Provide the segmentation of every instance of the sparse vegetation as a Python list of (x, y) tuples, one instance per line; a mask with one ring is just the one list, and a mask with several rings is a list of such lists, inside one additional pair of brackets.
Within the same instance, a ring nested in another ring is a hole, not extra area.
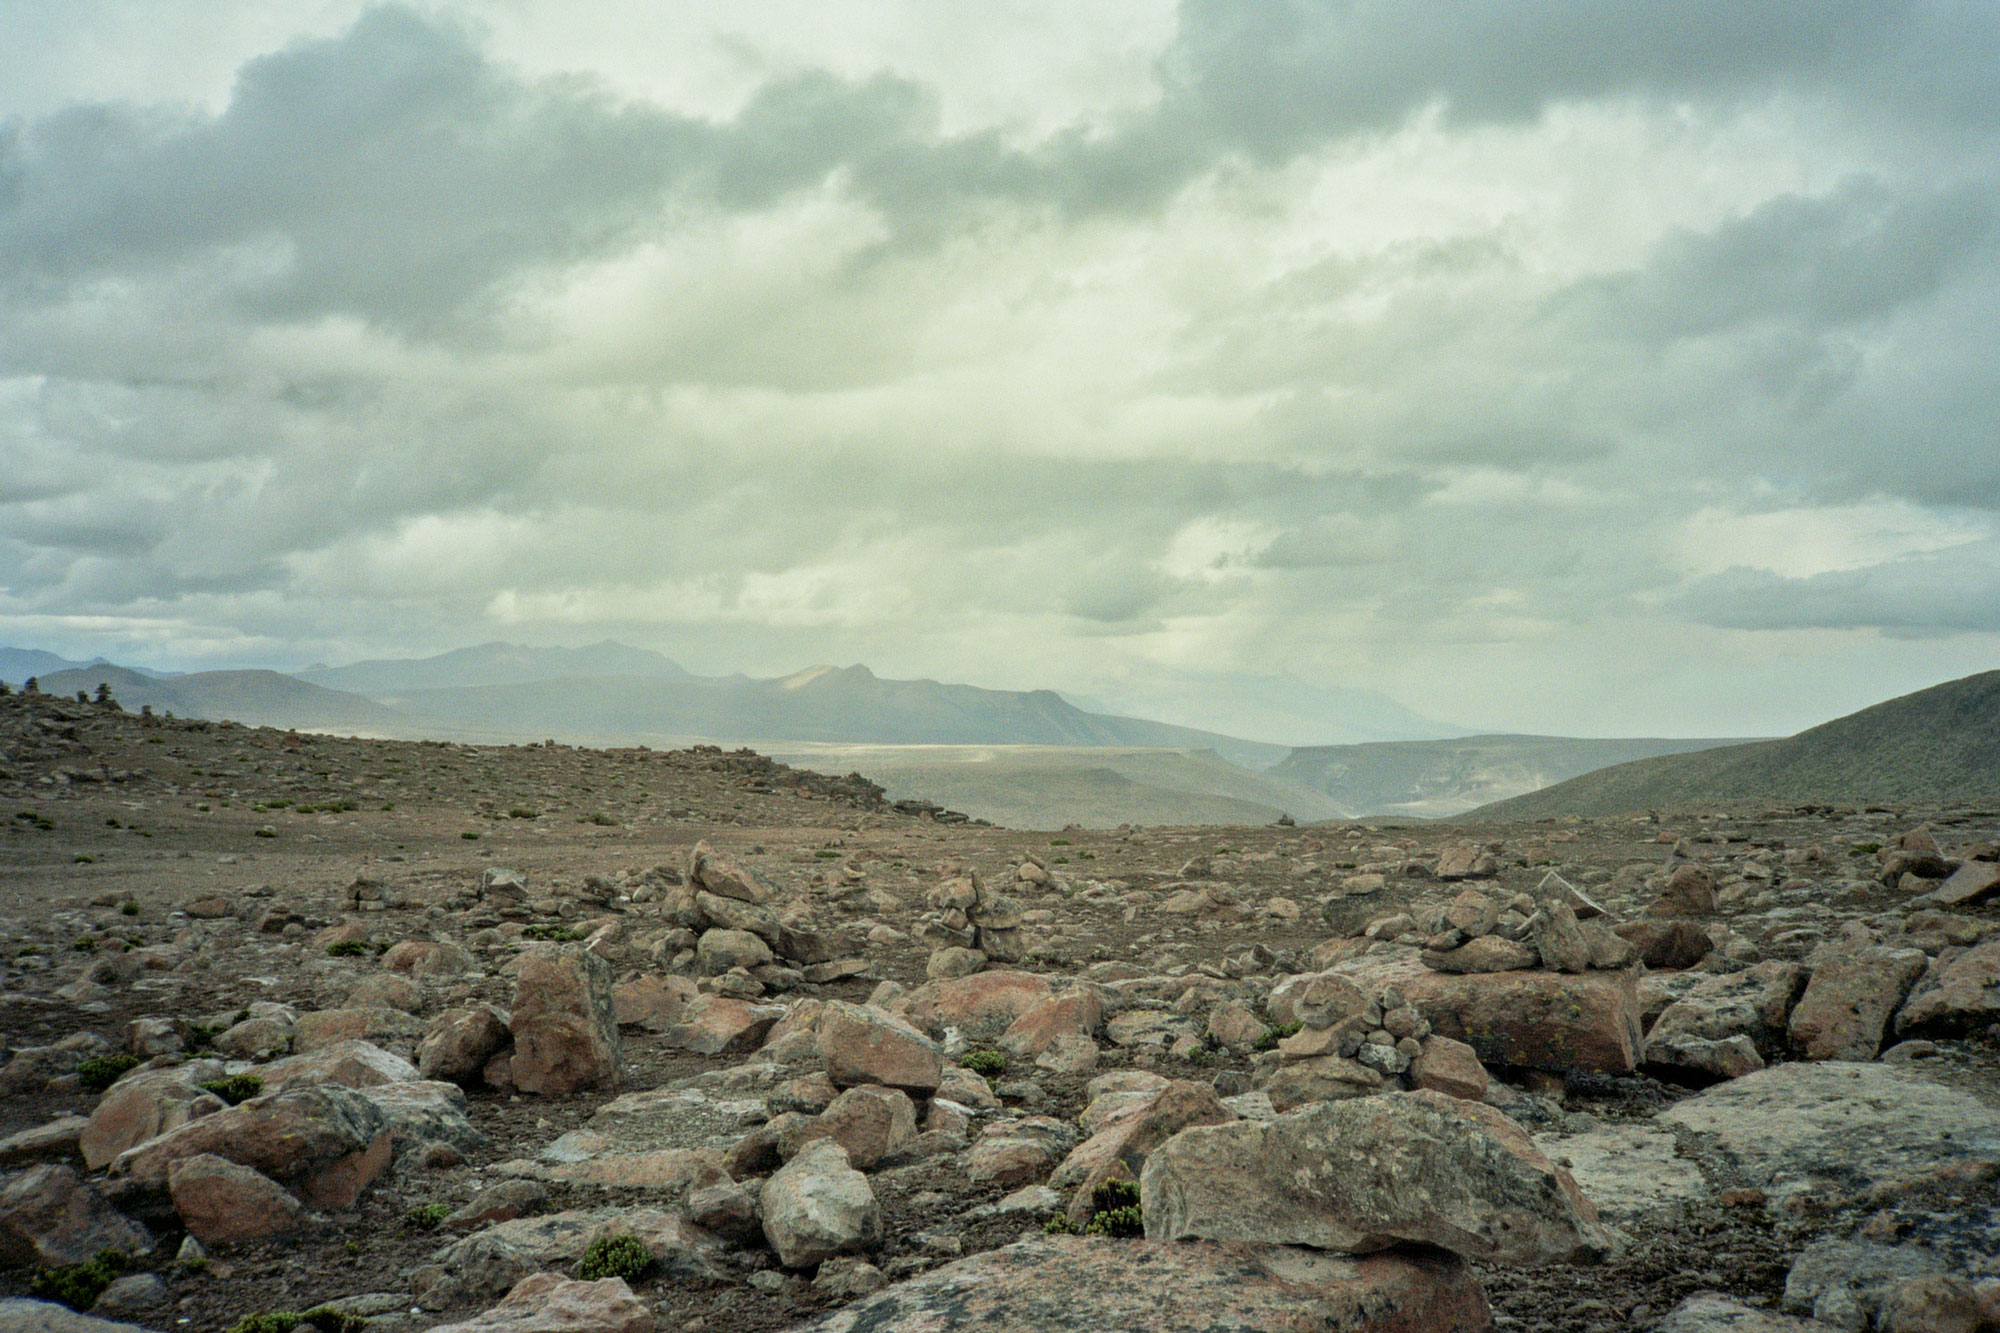
[(581, 818), (580, 822), (607, 827), (616, 826), (617, 821), (600, 811), (595, 811), (587, 814)]
[(358, 940), (340, 940), (325, 946), (325, 954), (330, 957), (348, 957), (365, 955), (371, 952), (371, 947), (367, 942)]
[(228, 1333), (296, 1333), (300, 1330), (310, 1329), (317, 1333), (358, 1333), (367, 1326), (367, 1319), (323, 1306), (302, 1312), (276, 1311), (247, 1316), (231, 1327)]
[(106, 1249), (92, 1259), (81, 1263), (40, 1269), (31, 1276), (29, 1287), (32, 1294), (44, 1300), (55, 1301), (78, 1311), (87, 1310), (126, 1269), (127, 1261), (122, 1254)]
[(579, 1280), (593, 1281), (616, 1276), (630, 1282), (641, 1279), (656, 1266), (656, 1259), (637, 1238), (628, 1234), (601, 1237), (589, 1245), (574, 1274)]
[(521, 932), (521, 938), (541, 942), (575, 942), (583, 940), (585, 936), (582, 932), (572, 928), (549, 923), (536, 923), (524, 927)]
[(202, 1089), (215, 1095), (232, 1106), (260, 1095), (263, 1090), (262, 1079), (253, 1074), (241, 1073), (199, 1083)]
[(1275, 1049), (1280, 1041), (1295, 1034), (1301, 1030), (1302, 1026), (1300, 1022), (1295, 1021), (1290, 1023), (1268, 1027), (1256, 1042), (1256, 1049), (1260, 1051), (1270, 1051)]
[(80, 1086), (85, 1092), (100, 1093), (106, 1090), (127, 1072), (142, 1063), (137, 1057), (127, 1053), (119, 1053), (87, 1059), (80, 1064), (77, 1071)]
[(958, 1062), (967, 1070), (989, 1077), (1003, 1072), (1007, 1066), (1007, 1058), (1004, 1053), (991, 1049), (977, 1049), (966, 1053)]
[(412, 1207), (404, 1216), (404, 1227), (415, 1230), (436, 1230), (453, 1211), (449, 1204), (442, 1202), (432, 1202)]
[(1117, 1238), (1135, 1238), (1143, 1236), (1144, 1230), (1137, 1184), (1129, 1180), (1113, 1179), (1100, 1184), (1092, 1193), (1093, 1216), (1083, 1229), (1083, 1234)]

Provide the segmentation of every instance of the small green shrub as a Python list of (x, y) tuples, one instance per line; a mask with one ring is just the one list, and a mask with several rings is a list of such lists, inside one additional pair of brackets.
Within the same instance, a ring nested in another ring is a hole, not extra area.
[(101, 1093), (111, 1086), (125, 1073), (138, 1066), (141, 1062), (137, 1057), (126, 1052), (83, 1060), (77, 1070), (80, 1086), (88, 1093)]
[(838, 849), (823, 848), (814, 850), (813, 855), (816, 859), (839, 859), (842, 854)]
[(1076, 1228), (1066, 1214), (1058, 1213), (1043, 1224), (1043, 1233), (1050, 1235), (1062, 1235), (1075, 1234)]
[(344, 957), (363, 956), (373, 951), (366, 941), (354, 940), (341, 940), (327, 945), (325, 951), (328, 957)]
[(1215, 1057), (1213, 1051), (1205, 1046), (1195, 1048), (1188, 1053), (1187, 1059), (1189, 1063), (1199, 1066), (1204, 1066), (1212, 1062)]
[(412, 1207), (404, 1217), (404, 1227), (415, 1230), (436, 1230), (453, 1211), (449, 1204), (442, 1202), (433, 1202)]
[(183, 1025), (182, 1033), (185, 1046), (192, 1053), (212, 1048), (215, 1039), (225, 1028), (194, 1022), (188, 1022)]
[(82, 864), (91, 864), (95, 863), (96, 858), (88, 854), (78, 854), (72, 857), (73, 863)]
[(1263, 1051), (1274, 1050), (1280, 1041), (1295, 1034), (1301, 1030), (1302, 1026), (1300, 1022), (1295, 1021), (1287, 1024), (1273, 1026), (1266, 1029), (1256, 1042), (1256, 1049)]
[(582, 817), (581, 822), (598, 826), (611, 827), (616, 826), (617, 821), (602, 812), (592, 812)]
[(470, 841), (479, 839), (480, 835), (477, 831), (465, 831), (460, 834), (461, 839)]
[(1007, 1057), (1000, 1051), (989, 1049), (981, 1049), (968, 1052), (958, 1062), (966, 1069), (984, 1076), (998, 1075), (1007, 1068)]
[(1864, 841), (1853, 844), (1852, 853), (1856, 855), (1872, 855), (1880, 851), (1882, 843), (1870, 841)]
[(634, 1281), (642, 1278), (656, 1266), (656, 1259), (636, 1237), (626, 1234), (601, 1237), (589, 1245), (575, 1273), (577, 1280), (592, 1281), (613, 1277)]
[(78, 1312), (88, 1309), (126, 1268), (127, 1262), (123, 1255), (107, 1248), (91, 1260), (76, 1264), (40, 1269), (30, 1278), (30, 1292), (37, 1297), (61, 1303)]
[(1144, 1237), (1144, 1230), (1141, 1210), (1136, 1204), (1097, 1212), (1084, 1229), (1084, 1234), (1123, 1239)]
[(514, 807), (507, 812), (510, 819), (534, 819), (539, 818), (539, 812), (533, 809), (524, 807)]
[(575, 929), (550, 923), (536, 923), (524, 927), (521, 932), (521, 938), (535, 941), (574, 942), (583, 940), (585, 936), (582, 932)]
[(253, 831), (253, 836), (258, 838), (273, 839), (278, 836), (274, 829), (264, 828), (260, 828)]
[(202, 1082), (198, 1086), (233, 1106), (262, 1094), (263, 1086), (261, 1079), (253, 1074), (242, 1073)]
[(122, 914), (128, 917), (138, 916), (142, 910), (140, 904), (135, 901), (127, 900), (119, 909)]
[(93, 952), (97, 947), (98, 941), (92, 936), (82, 936), (74, 940), (71, 947), (74, 951), (83, 952)]

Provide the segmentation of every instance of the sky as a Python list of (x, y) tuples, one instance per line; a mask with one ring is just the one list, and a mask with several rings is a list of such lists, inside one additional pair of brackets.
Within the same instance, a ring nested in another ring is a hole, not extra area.
[(1163, 719), (1306, 743), (1313, 697), (1366, 689), (1463, 726), (1585, 735), (1779, 735), (2000, 661), (2000, 5), (1872, 0), (1402, 3), (1202, 0), (747, 0), (733, 5), (595, 0), (0, 0), (0, 642), (178, 670), (422, 655), (493, 638), (556, 646), (616, 637), (704, 671), (777, 675), (820, 661), (1010, 689), (1048, 687)]

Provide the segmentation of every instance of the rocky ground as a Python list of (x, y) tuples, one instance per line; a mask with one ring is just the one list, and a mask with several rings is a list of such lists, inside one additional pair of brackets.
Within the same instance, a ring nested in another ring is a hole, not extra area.
[[(439, 1327), (662, 1330), (1017, 1328), (1970, 1330), (2000, 1328), (2000, 811), (1827, 807), (1678, 812), (1503, 827), (1396, 824), (1017, 833), (889, 807), (871, 784), (795, 772), (750, 754), (370, 742), (134, 716), (104, 705), (0, 697), (0, 1327), (65, 1328), (55, 1294), (119, 1324), (194, 1332), (331, 1304), (385, 1333)], [(587, 1251), (623, 1236), (632, 1271)]]

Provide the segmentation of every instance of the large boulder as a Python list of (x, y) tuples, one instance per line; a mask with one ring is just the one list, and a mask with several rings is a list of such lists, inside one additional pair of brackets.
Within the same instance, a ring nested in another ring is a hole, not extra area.
[(34, 1167), (11, 1179), (0, 1192), (0, 1264), (59, 1266), (84, 1262), (106, 1249), (130, 1256), (147, 1252), (153, 1243), (145, 1229), (119, 1213), (67, 1164), (52, 1163)]
[(651, 1308), (631, 1291), (624, 1279), (613, 1277), (589, 1282), (573, 1280), (558, 1272), (540, 1272), (521, 1279), (498, 1305), (468, 1320), (437, 1327), (431, 1333), (652, 1333), (657, 1326)]
[(172, 1201), (189, 1233), (204, 1245), (230, 1244), (269, 1239), (299, 1230), (306, 1213), (294, 1195), (256, 1170), (212, 1154), (201, 1154), (172, 1163), (168, 1178)]
[(1707, 1135), (1746, 1183), (1779, 1198), (1824, 1190), (1846, 1197), (1862, 1196), (1878, 1181), (1912, 1179), (1948, 1166), (1984, 1170), (1987, 1163), (2000, 1164), (2000, 1113), (1972, 1094), (1935, 1083), (1909, 1069), (1887, 1063), (1826, 1062), (1784, 1063), (1713, 1087), (1673, 1105), (1657, 1118), (1659, 1125)]
[(95, 1170), (106, 1166), (131, 1147), (226, 1108), (225, 1101), (198, 1086), (200, 1081), (221, 1078), (224, 1069), (219, 1061), (196, 1061), (170, 1068), (133, 1071), (108, 1089), (99, 1101), (78, 1141), (86, 1164)]
[(969, 1042), (991, 1042), (1002, 1036), (1013, 1024), (1052, 995), (1050, 983), (1044, 976), (998, 969), (951, 980), (929, 982), (910, 993), (901, 1009), (910, 1023), (937, 1038), (948, 1029), (955, 1029)]
[(416, 1067), (424, 1078), (468, 1084), (478, 1081), (484, 1068), (505, 1046), (509, 1039), (508, 1016), (489, 1004), (477, 1004), (448, 1010), (433, 1021), (416, 1049)]
[(615, 1085), (618, 1076), (619, 1036), (612, 1005), (612, 974), (608, 963), (581, 948), (540, 944), (522, 953), (510, 1026), (515, 1046), (506, 1072), (510, 1083), (523, 1092), (560, 1095), (585, 1087)]
[(819, 1024), (819, 1045), (829, 1078), (839, 1087), (874, 1084), (926, 1094), (936, 1091), (942, 1081), (943, 1057), (942, 1047), (902, 1020), (878, 1008), (834, 1001), (826, 1003)]
[(808, 1267), (836, 1254), (871, 1250), (882, 1240), (882, 1215), (866, 1176), (849, 1164), (847, 1154), (837, 1143), (824, 1139), (812, 1142), (765, 1182), (760, 1197), (764, 1234), (785, 1267)]
[(110, 1176), (144, 1188), (166, 1189), (174, 1162), (209, 1153), (252, 1168), (288, 1186), (310, 1205), (323, 1208), (346, 1208), (390, 1161), (392, 1142), (388, 1119), (364, 1093), (336, 1085), (302, 1085), (267, 1094), (192, 1122), (124, 1152), (111, 1164)]
[(1066, 1212), (1071, 1222), (1080, 1226), (1090, 1218), (1096, 1188), (1113, 1179), (1137, 1180), (1148, 1157), (1165, 1142), (1191, 1126), (1224, 1124), (1236, 1119), (1235, 1113), (1222, 1104), (1212, 1084), (1178, 1080), (1147, 1092), (1069, 1153), (1048, 1181), (1054, 1189), (1072, 1191)]
[(1739, 973), (1721, 974), (1705, 978), (1661, 1013), (1647, 1035), (1643, 1057), (1648, 1064), (1680, 1069), (1711, 1077), (1734, 1077), (1764, 1067), (1765, 1058), (1783, 1050), (1790, 1014), (1805, 979), (1796, 963), (1768, 960)]
[(1374, 993), (1391, 984), (1397, 987), (1431, 1024), (1434, 1033), (1469, 1044), (1485, 1064), (1518, 1066), (1556, 1072), (1628, 1073), (1635, 1069), (1642, 1044), (1641, 1010), (1634, 973), (1622, 971), (1570, 975), (1536, 971), (1452, 975), (1429, 970), (1408, 954), (1391, 957), (1369, 955), (1339, 964), (1333, 970), (1352, 977)]
[(1481, 1262), (1524, 1265), (1598, 1258), (1618, 1245), (1567, 1173), (1543, 1156), (1519, 1127), (1492, 1109), (1424, 1090), (1312, 1105), (1266, 1120), (1185, 1129), (1150, 1156), (1140, 1180), (1146, 1236), (1153, 1239), (1205, 1239), (1303, 1245), (1349, 1253), (1367, 1253), (1403, 1243), (1433, 1245)]
[(1196, 1329), (1222, 1333), (1487, 1333), (1492, 1317), (1477, 1279), (1461, 1259), (1434, 1251), (1390, 1252), (1361, 1259), (1277, 1246), (1054, 1237), (1027, 1240), (961, 1260), (886, 1289), (801, 1327), (798, 1333), (934, 1333), (946, 1329), (1034, 1330), (1038, 1333), (1105, 1333), (1109, 1330)]
[(500, 1222), (443, 1247), (412, 1275), (412, 1286), (421, 1304), (432, 1310), (488, 1299), (504, 1294), (523, 1278), (549, 1269), (574, 1267), (594, 1241), (626, 1234), (635, 1237), (655, 1259), (661, 1275), (672, 1280), (714, 1281), (726, 1272), (716, 1260), (714, 1240), (694, 1227), (680, 1214), (650, 1207), (567, 1211)]
[(1828, 951), (1816, 964), (1812, 977), (1788, 1021), (1791, 1040), (1805, 1058), (1817, 1060), (1868, 1061), (1880, 1052), (1890, 1021), (1927, 965), (1927, 958), (1920, 950), (1861, 945)]
[(1895, 1031), (1902, 1036), (1961, 1036), (1987, 1026), (2000, 1019), (2000, 936), (1950, 957), (1940, 956), (1909, 996), (1894, 1020)]

